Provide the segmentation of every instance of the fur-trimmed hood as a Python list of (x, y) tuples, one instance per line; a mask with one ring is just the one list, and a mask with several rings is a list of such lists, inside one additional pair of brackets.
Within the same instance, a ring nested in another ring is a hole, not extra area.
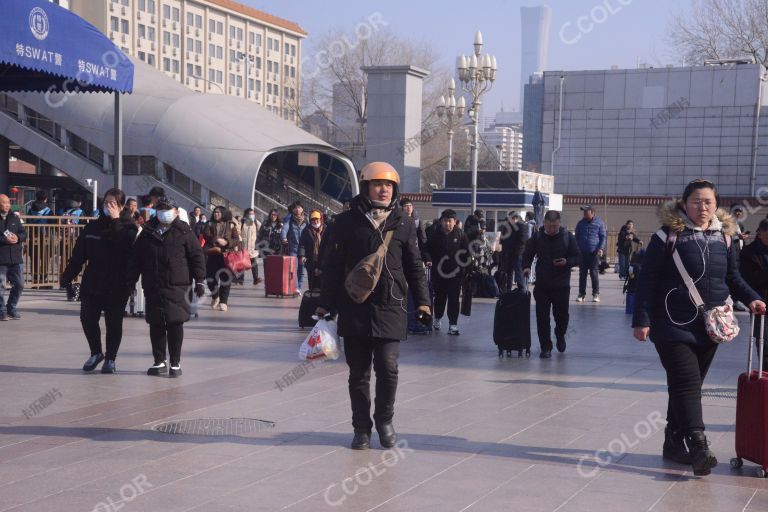
[[(671, 231), (679, 232), (683, 231), (686, 227), (695, 230), (702, 230), (693, 225), (681, 207), (678, 201), (666, 201), (659, 209), (658, 216), (663, 226), (667, 227)], [(736, 222), (730, 213), (725, 208), (718, 208), (715, 217), (710, 224), (708, 230), (717, 231), (723, 231), (724, 235), (734, 236), (737, 231), (737, 226)]]

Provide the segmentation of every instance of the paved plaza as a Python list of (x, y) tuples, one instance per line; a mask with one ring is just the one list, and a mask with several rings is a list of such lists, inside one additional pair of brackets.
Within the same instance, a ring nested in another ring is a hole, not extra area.
[[(735, 384), (746, 363), (746, 337), (719, 351), (706, 383), (705, 422), (720, 464), (709, 477), (695, 478), (687, 467), (664, 463), (660, 457), (666, 401), (665, 376), (651, 345), (634, 342), (615, 273), (603, 276), (603, 303), (572, 304), (567, 353), (540, 361), (535, 334), (532, 359), (498, 359), (491, 338), (493, 300), (476, 300), (471, 319), (460, 318), (461, 337), (448, 337), (445, 333), (412, 338), (402, 345), (395, 423), (401, 440), (395, 450), (383, 451), (374, 433), (371, 450), (360, 452), (347, 448), (351, 439), (350, 409), (346, 387), (347, 369), (343, 359), (302, 367), (296, 353), (305, 334), (296, 327), (298, 299), (264, 299), (262, 288), (235, 288), (227, 314), (200, 308), (200, 318), (187, 324), (182, 361), (184, 376), (175, 380), (144, 375), (151, 361), (147, 326), (143, 320), (127, 318), (117, 375), (84, 374), (79, 370), (88, 355), (78, 316), (78, 304), (68, 303), (60, 291), (26, 292), (21, 303), (24, 320), (0, 324), (2, 401), (0, 405), (0, 511), (203, 511), (484, 511), (768, 511), (768, 481), (757, 478), (751, 462), (736, 472), (728, 464), (734, 452)], [(157, 431), (168, 421), (209, 419), (192, 436)]]

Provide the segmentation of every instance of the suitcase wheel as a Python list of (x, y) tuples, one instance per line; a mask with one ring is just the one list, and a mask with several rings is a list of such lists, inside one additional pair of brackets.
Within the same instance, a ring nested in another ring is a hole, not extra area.
[(735, 469), (740, 469), (743, 465), (743, 460), (740, 458), (731, 458), (730, 463), (731, 467)]
[(508, 358), (512, 356), (512, 352), (511, 350), (507, 350), (506, 353), (506, 355)]

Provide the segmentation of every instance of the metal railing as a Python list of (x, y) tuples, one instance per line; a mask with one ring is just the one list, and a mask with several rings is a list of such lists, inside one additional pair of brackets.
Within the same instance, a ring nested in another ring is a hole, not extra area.
[(23, 245), (24, 264), (23, 269), (25, 288), (58, 288), (59, 280), (73, 252), (76, 241), (81, 231), (90, 220), (95, 220), (91, 217), (80, 217), (77, 224), (72, 224), (73, 217), (59, 216), (48, 216), (44, 217), (21, 215), (27, 235), (27, 240)]

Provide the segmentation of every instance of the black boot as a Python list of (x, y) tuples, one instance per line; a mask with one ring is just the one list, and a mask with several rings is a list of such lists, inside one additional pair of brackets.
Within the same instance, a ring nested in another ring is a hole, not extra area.
[(391, 422), (380, 425), (376, 427), (377, 433), (378, 431), (381, 446), (388, 449), (394, 447), (396, 443), (396, 433), (393, 426)]
[(356, 431), (353, 440), (351, 444), (351, 448), (355, 450), (368, 450), (370, 443), (370, 432), (360, 432)]
[(684, 437), (690, 454), (694, 476), (704, 476), (710, 474), (712, 468), (716, 467), (718, 462), (714, 454), (709, 448), (709, 443), (703, 431), (698, 430), (692, 432)]
[(691, 458), (685, 444), (683, 432), (677, 431), (673, 431), (668, 425), (665, 429), (665, 438), (663, 446), (663, 458), (679, 464), (687, 465), (691, 465)]

